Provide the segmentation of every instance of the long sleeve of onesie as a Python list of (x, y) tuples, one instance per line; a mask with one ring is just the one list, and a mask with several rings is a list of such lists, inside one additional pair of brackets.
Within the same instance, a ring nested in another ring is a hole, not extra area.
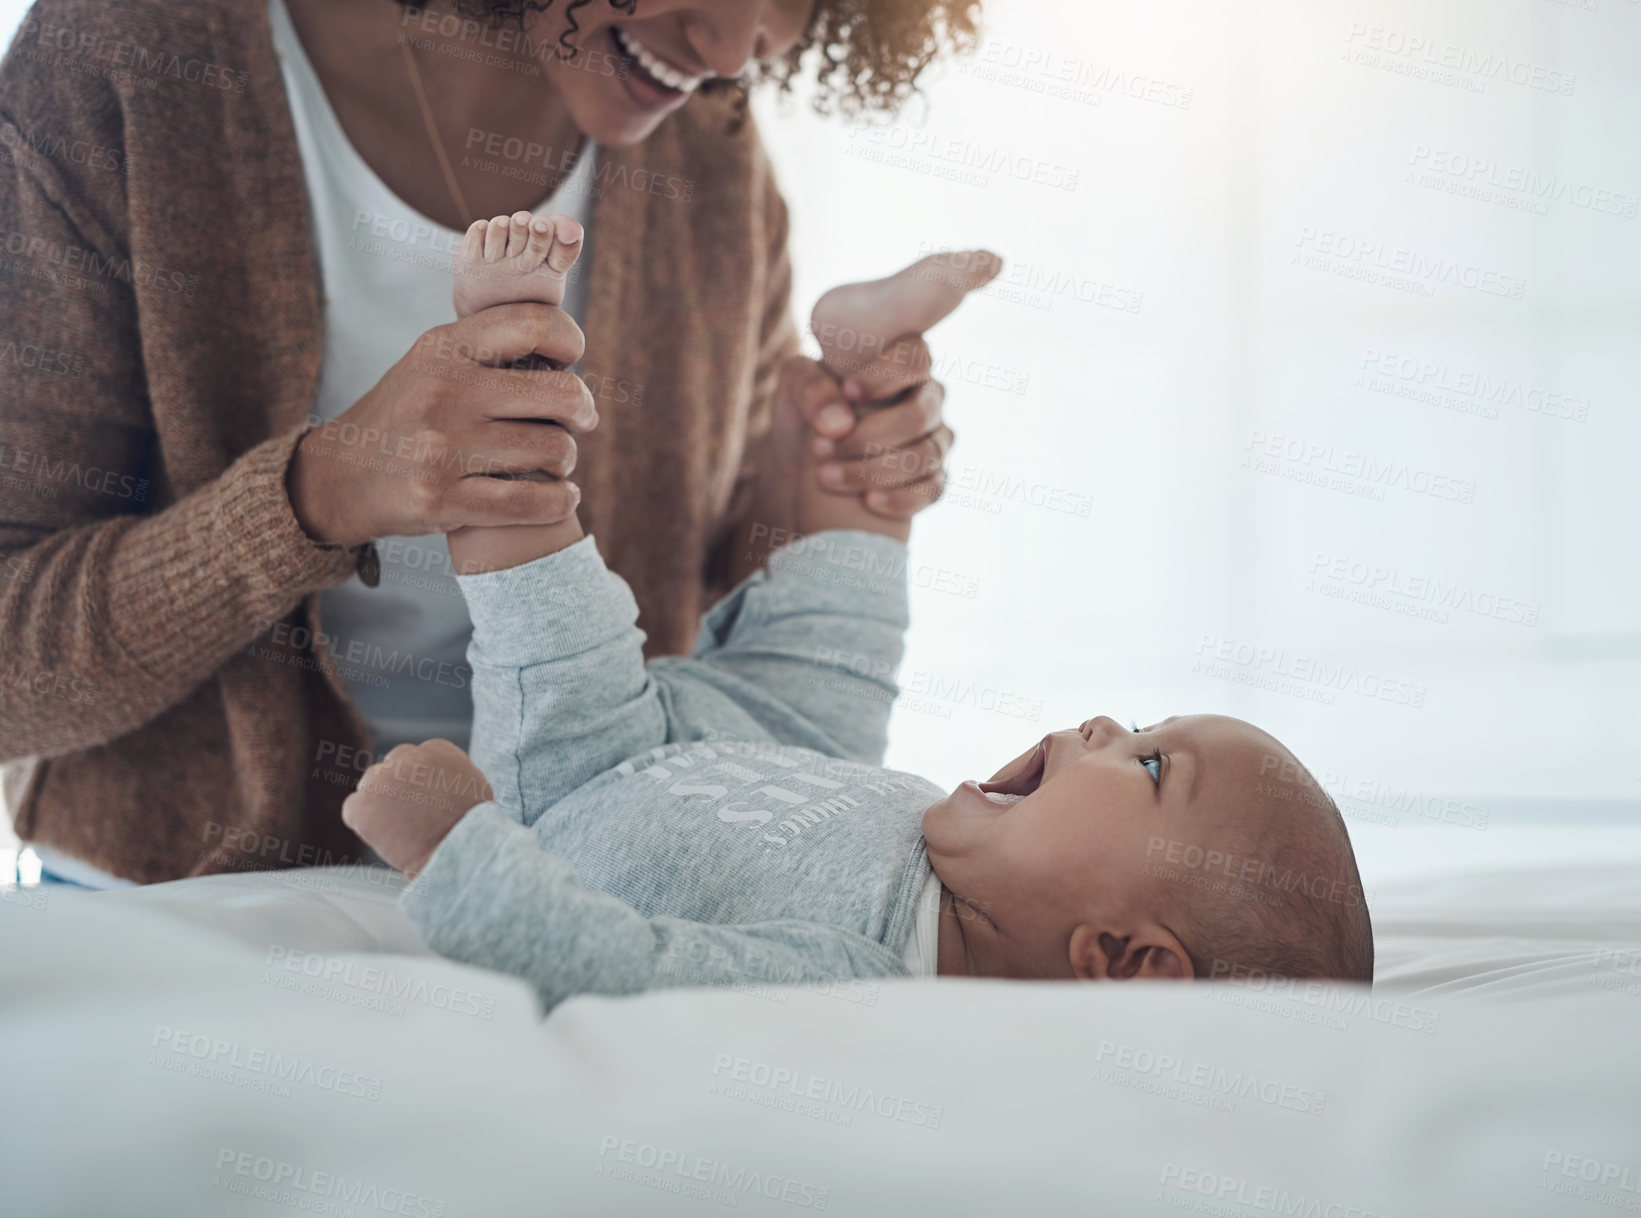
[[(580, 991), (616, 994), (682, 984), (774, 983), (904, 973), (897, 950), (842, 926), (792, 917), (728, 924), (642, 914), (629, 903), (585, 884), (569, 861), (544, 848), (530, 826), (565, 796), (644, 753), (678, 741), (733, 740), (797, 746), (851, 762), (875, 764), (882, 755), (907, 617), (904, 545), (869, 533), (822, 533), (782, 552), (705, 616), (693, 656), (643, 662), (636, 606), (626, 583), (605, 567), (591, 538), (522, 567), (459, 579), (473, 615), (474, 757), (496, 788), (496, 801), (474, 807), (450, 833), (401, 900), (429, 945), (447, 956), (525, 977), (548, 1006)], [(791, 770), (780, 793), (795, 799), (810, 783), (838, 789), (839, 780)]]

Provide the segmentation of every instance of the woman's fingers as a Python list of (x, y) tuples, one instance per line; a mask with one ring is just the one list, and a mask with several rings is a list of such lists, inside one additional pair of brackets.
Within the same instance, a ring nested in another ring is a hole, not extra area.
[(861, 494), (873, 491), (891, 491), (925, 482), (941, 474), (945, 457), (953, 440), (952, 430), (942, 425), (933, 432), (907, 444), (882, 449), (852, 460), (828, 461), (821, 466), (818, 476), (823, 489), (837, 493)]
[(515, 302), (484, 309), (467, 318), (429, 331), (423, 341), (433, 340), (433, 356), (448, 353), (449, 358), (494, 367), (504, 367), (536, 354), (559, 368), (567, 368), (582, 357), (585, 347), (584, 335), (572, 318), (563, 309), (537, 302)]
[(493, 424), (494, 435), (487, 445), (481, 468), (468, 470), (468, 474), (501, 475), (521, 475), (534, 472), (556, 479), (566, 478), (574, 471), (578, 456), (576, 440), (563, 428), (553, 423), (509, 422)]
[(846, 364), (839, 368), (845, 398), (868, 405), (891, 401), (911, 388), (928, 380), (933, 358), (924, 339), (915, 335), (898, 339), (879, 355), (857, 367)]
[(782, 364), (780, 390), (783, 400), (794, 405), (807, 425), (821, 436), (846, 436), (856, 425), (855, 414), (845, 398), (837, 379), (820, 363), (806, 357), (794, 356)]
[(598, 423), (597, 405), (587, 384), (572, 373), (552, 370), (529, 371), (472, 365), (461, 371), (462, 392), (449, 395), (447, 405), (461, 411), (461, 425), (450, 419), (451, 434), (473, 428), (484, 429), (514, 421), (526, 421), (535, 425), (556, 424), (577, 436), (595, 429)]
[(580, 489), (574, 482), (559, 480), (507, 479), (495, 477), (466, 477), (447, 491), (448, 518), (440, 522), (436, 531), (449, 532), (453, 529), (472, 526), (538, 525), (554, 524), (570, 518), (580, 501)]
[[(389, 535), (420, 535), (470, 525), (554, 524), (571, 516), (579, 491), (561, 480), (576, 468), (576, 435), (593, 430), (599, 419), (589, 386), (568, 371), (517, 367), (520, 357), (532, 356), (567, 365), (579, 359), (585, 344), (580, 329), (560, 308), (529, 302), (499, 305), (427, 331), (370, 391), (339, 416), (316, 425), (300, 442), (286, 479), (296, 517), (316, 540), (351, 546)], [(532, 476), (552, 480), (545, 485), (528, 481)]]
[[(595, 429), (598, 419), (594, 397), (582, 379), (560, 368), (510, 366), (534, 354), (566, 367), (581, 358), (585, 343), (578, 325), (560, 308), (529, 302), (490, 307), (461, 321), (433, 329), (422, 336), (413, 352), (413, 371), (443, 379), (452, 391), (447, 396), (476, 422), (478, 418), (505, 419), (519, 418), (553, 422), (578, 435)], [(482, 416), (471, 407), (482, 400)]]
[(812, 443), (812, 452), (826, 460), (851, 460), (877, 455), (915, 442), (931, 434), (941, 426), (945, 389), (940, 381), (926, 381), (910, 396), (898, 404), (880, 409), (864, 417), (844, 440)]
[(943, 467), (929, 477), (911, 485), (890, 490), (876, 490), (866, 493), (863, 501), (868, 509), (887, 518), (907, 520), (940, 498), (943, 493), (947, 477)]
[(839, 380), (843, 401), (837, 401), (821, 378), (811, 375), (812, 395), (805, 413), (811, 424), (808, 452), (823, 463), (818, 472), (823, 488), (840, 494), (861, 493), (868, 508), (887, 516), (906, 516), (940, 497), (946, 483), (942, 463), (953, 436), (942, 420), (944, 388), (931, 378), (932, 356), (921, 334), (952, 312), (968, 294), (990, 282), (1001, 270), (1002, 260), (988, 250), (971, 250), (934, 254), (883, 280), (841, 286), (822, 297), (811, 314), (811, 330), (822, 349), (824, 369)]

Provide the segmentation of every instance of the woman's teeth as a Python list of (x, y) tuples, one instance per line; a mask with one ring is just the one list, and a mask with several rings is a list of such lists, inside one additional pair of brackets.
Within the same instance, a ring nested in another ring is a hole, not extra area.
[(1012, 805), (1023, 799), (1023, 795), (989, 791), (982, 791), (986, 798), (992, 802), (1004, 805)]
[(679, 92), (690, 93), (706, 80), (706, 76), (687, 76), (651, 52), (631, 34), (619, 27), (612, 26), (611, 30), (620, 50), (635, 61), (661, 85)]

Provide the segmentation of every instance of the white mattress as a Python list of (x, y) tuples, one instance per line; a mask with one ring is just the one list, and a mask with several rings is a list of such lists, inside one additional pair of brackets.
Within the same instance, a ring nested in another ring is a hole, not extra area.
[[(396, 911), (389, 877), (353, 871), (219, 877), (110, 894), (14, 893), (0, 904), (0, 1044), (5, 1044), (5, 1103), (0, 1105), (0, 1195), (15, 1214), (275, 1215), (289, 1211), (461, 1215), (764, 1213), (1122, 1215), (1162, 1213), (1375, 1215), (1592, 1215), (1641, 1202), (1641, 830), (1492, 828), (1469, 839), (1403, 837), (1359, 850), (1380, 941), (1376, 990), (1234, 986), (1091, 986), (909, 981), (817, 991), (670, 991), (625, 1000), (575, 999), (542, 1024), (523, 985), (427, 955)], [(304, 990), (308, 968), (334, 980)]]

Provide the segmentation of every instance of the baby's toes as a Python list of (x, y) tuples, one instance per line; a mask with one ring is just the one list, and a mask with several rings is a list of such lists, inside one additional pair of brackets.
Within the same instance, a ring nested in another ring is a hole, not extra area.
[(512, 215), (505, 257), (512, 259), (517, 258), (524, 253), (531, 239), (532, 225), (532, 215), (526, 211), (519, 211)]
[(488, 222), (481, 219), (472, 223), (464, 235), (457, 254), (458, 262), (462, 264), (470, 264), (483, 259)]
[(552, 219), (545, 217), (534, 217), (530, 224), (528, 242), (522, 262), (528, 270), (536, 270), (546, 261), (554, 241), (554, 227)]
[(497, 262), (506, 256), (511, 227), (510, 216), (496, 216), (489, 221), (485, 235), (484, 259), (488, 262)]
[(569, 270), (574, 265), (583, 245), (584, 231), (581, 225), (571, 217), (557, 216), (544, 221), (539, 219), (534, 223), (546, 226), (547, 234), (541, 237), (532, 227), (531, 255), (539, 248), (545, 249), (545, 256), (533, 262), (521, 258), (520, 265), (531, 271), (517, 282), (524, 298), (552, 305), (563, 305)]
[(581, 251), (584, 234), (583, 226), (572, 217), (562, 215), (553, 218), (551, 222), (553, 233), (553, 245), (547, 260), (547, 270), (558, 275), (565, 275), (576, 261)]

